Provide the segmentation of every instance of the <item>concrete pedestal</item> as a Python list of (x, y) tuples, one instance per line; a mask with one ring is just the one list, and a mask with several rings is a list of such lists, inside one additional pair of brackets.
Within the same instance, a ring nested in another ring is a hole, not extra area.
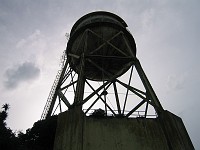
[(55, 141), (54, 146), (54, 150), (135, 150), (133, 149), (140, 150), (193, 150), (194, 148), (186, 130), (182, 121), (180, 118), (167, 111), (165, 111), (161, 114), (159, 118), (148, 119), (142, 118), (134, 118), (130, 119), (122, 118), (116, 118), (112, 117), (100, 118), (87, 117), (80, 111), (74, 110), (70, 110), (59, 115)]

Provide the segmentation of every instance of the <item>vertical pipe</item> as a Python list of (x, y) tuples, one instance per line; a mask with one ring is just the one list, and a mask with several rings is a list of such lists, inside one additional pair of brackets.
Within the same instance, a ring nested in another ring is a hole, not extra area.
[[(104, 94), (105, 107), (105, 114), (107, 117), (107, 109), (106, 102), (107, 104), (106, 98), (106, 94)], [(105, 86), (104, 87), (104, 91), (102, 92), (106, 91)], [(103, 83), (104, 85), (104, 80)]]
[[(85, 39), (84, 37), (84, 49), (82, 54), (80, 58), (79, 69), (77, 84), (75, 94), (74, 100), (74, 104), (77, 108), (78, 106), (78, 109), (82, 110), (82, 106), (81, 102), (83, 101), (84, 95), (85, 79), (86, 81), (85, 75), (84, 77), (85, 71), (84, 73), (85, 67), (85, 53), (87, 53), (87, 49), (88, 35), (88, 30), (86, 30), (83, 35), (84, 35)], [(78, 105), (79, 104), (81, 105)]]

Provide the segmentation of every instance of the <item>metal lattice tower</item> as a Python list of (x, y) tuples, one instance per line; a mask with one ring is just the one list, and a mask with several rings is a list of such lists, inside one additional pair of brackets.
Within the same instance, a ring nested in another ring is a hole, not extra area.
[[(45, 119), (52, 115), (59, 107), (61, 112), (64, 104), (65, 109), (79, 108), (87, 115), (91, 114), (92, 111), (99, 108), (104, 111), (106, 116), (111, 115), (115, 117), (154, 117), (164, 110), (163, 109), (152, 87), (145, 74), (139, 61), (136, 56), (136, 45), (133, 37), (127, 29), (127, 25), (120, 17), (108, 12), (94, 12), (84, 16), (77, 21), (72, 28), (66, 50), (63, 55), (63, 64), (57, 75), (51, 90), (41, 117), (41, 119)], [(139, 88), (135, 86), (140, 82)], [(138, 81), (132, 81), (137, 77)]]

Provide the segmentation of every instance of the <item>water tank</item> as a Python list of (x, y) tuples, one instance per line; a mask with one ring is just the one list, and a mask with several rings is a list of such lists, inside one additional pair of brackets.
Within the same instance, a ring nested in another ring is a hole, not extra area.
[[(72, 28), (66, 50), (67, 56), (68, 61), (72, 69), (79, 74), (80, 66), (84, 64), (84, 73), (86, 78), (92, 80), (99, 81), (108, 80), (114, 75), (118, 77), (125, 73), (129, 69), (132, 64), (130, 59), (136, 56), (136, 45), (133, 37), (127, 29), (127, 25), (123, 19), (113, 13), (101, 11), (96, 11), (98, 12), (93, 12), (86, 15), (82, 17), (76, 22)], [(84, 62), (80, 61), (80, 57), (84, 57)]]

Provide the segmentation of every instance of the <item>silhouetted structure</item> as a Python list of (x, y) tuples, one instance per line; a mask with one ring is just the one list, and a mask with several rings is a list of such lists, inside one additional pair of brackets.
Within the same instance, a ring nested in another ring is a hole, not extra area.
[[(194, 149), (186, 130), (180, 118), (163, 109), (154, 91), (143, 70), (139, 61), (136, 57), (136, 45), (133, 37), (127, 29), (127, 24), (118, 16), (112, 13), (99, 11), (88, 14), (80, 18), (74, 25), (71, 31), (66, 51), (63, 56), (63, 63), (62, 68), (59, 72), (53, 86), (49, 96), (44, 110), (41, 119), (47, 119), (59, 107), (61, 112), (63, 108), (60, 104), (64, 103), (67, 107), (67, 111), (59, 115), (56, 137), (54, 148), (55, 150), (60, 149), (79, 150), (88, 149), (86, 150), (101, 149), (119, 149), (123, 150), (136, 149), (168, 149), (172, 150), (185, 149)], [(134, 67), (141, 83), (142, 90), (135, 87), (132, 79), (134, 75)], [(88, 116), (95, 107), (102, 107), (93, 112), (92, 118)]]

